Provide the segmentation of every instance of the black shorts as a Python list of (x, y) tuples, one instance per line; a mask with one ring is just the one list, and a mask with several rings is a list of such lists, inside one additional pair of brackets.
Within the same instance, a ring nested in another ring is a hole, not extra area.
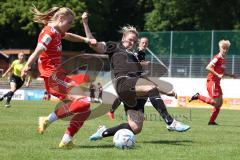
[(143, 113), (144, 113), (144, 108), (146, 101), (147, 103), (147, 98), (141, 98), (137, 99), (137, 102), (135, 106), (130, 106), (124, 103), (124, 109), (127, 114), (128, 109), (129, 110), (134, 110), (139, 111)]
[(25, 80), (22, 80), (21, 77), (15, 76), (17, 75), (12, 74), (12, 76), (10, 78), (10, 82), (14, 82), (16, 85), (16, 89), (17, 89), (21, 88), (24, 83)]
[(130, 107), (133, 107), (137, 105), (137, 98), (135, 88), (137, 82), (140, 77), (123, 77), (118, 79), (117, 79), (115, 85), (116, 88), (115, 88), (118, 95), (121, 101), (125, 104)]
[(102, 98), (102, 93), (103, 92), (99, 93), (98, 98)]

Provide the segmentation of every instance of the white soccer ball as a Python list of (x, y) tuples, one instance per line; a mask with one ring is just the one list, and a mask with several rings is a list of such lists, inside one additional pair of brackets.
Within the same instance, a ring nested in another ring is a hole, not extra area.
[(115, 134), (113, 138), (113, 142), (116, 147), (120, 149), (128, 149), (134, 147), (135, 143), (135, 136), (133, 132), (127, 129), (121, 129), (119, 130), (115, 133)]

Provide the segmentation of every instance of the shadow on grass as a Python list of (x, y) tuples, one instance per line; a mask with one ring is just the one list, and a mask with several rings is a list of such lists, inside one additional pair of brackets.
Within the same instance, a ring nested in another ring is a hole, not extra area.
[[(97, 148), (101, 149), (99, 148), (103, 149), (106, 148), (104, 149), (114, 148), (114, 145), (108, 144), (106, 145), (75, 145), (74, 148), (71, 149), (99, 149)], [(67, 150), (69, 149), (55, 148), (51, 148), (49, 149), (56, 150)]]
[(193, 143), (193, 141), (191, 140), (150, 140), (152, 141), (147, 141), (137, 142), (140, 143), (145, 143), (158, 144), (162, 144), (177, 145), (187, 145), (182, 143)]
[(207, 126), (214, 127), (219, 127), (217, 126), (222, 127), (240, 127), (240, 125), (236, 125), (226, 124), (219, 124), (217, 125), (209, 125)]
[(107, 144), (105, 145), (79, 145), (75, 147), (78, 148), (84, 148), (89, 149), (94, 148), (92, 149), (97, 148), (112, 148), (115, 146), (111, 144)]

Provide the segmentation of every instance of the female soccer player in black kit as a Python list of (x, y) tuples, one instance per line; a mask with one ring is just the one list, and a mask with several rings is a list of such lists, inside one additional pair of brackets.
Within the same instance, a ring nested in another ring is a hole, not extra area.
[[(184, 124), (172, 118), (168, 112), (164, 103), (159, 94), (162, 93), (168, 95), (175, 95), (175, 93), (163, 93), (157, 85), (153, 82), (146, 76), (142, 74), (142, 66), (136, 55), (133, 51), (137, 43), (138, 39), (138, 33), (135, 27), (130, 26), (126, 26), (122, 28), (122, 38), (119, 43), (109, 42), (98, 42), (97, 45), (91, 46), (96, 52), (103, 54), (108, 54), (109, 56), (112, 74), (112, 78), (115, 89), (119, 97), (124, 104), (125, 111), (127, 115), (128, 119), (128, 123), (123, 123), (117, 126), (110, 128), (106, 128), (106, 126), (101, 126), (94, 134), (89, 137), (90, 140), (97, 140), (101, 139), (105, 137), (113, 136), (118, 130), (123, 129), (127, 129), (131, 130), (135, 134), (140, 133), (142, 129), (144, 118), (144, 107), (145, 103), (142, 103), (141, 98), (149, 98), (152, 104), (158, 111), (164, 120), (167, 125), (168, 130), (181, 132), (186, 131), (191, 127)], [(83, 23), (86, 35), (89, 39), (93, 37), (88, 26), (87, 14), (86, 12), (82, 15)]]
[[(144, 66), (149, 64), (149, 61), (145, 61), (145, 51), (148, 46), (148, 38), (146, 37), (141, 37), (139, 41), (139, 45), (137, 55), (138, 60), (139, 60), (141, 65)], [(114, 113), (116, 109), (120, 106), (121, 102), (120, 98), (117, 97), (114, 101), (109, 112), (107, 114), (109, 118), (109, 119), (114, 120)], [(142, 99), (142, 103), (144, 103), (144, 100), (146, 104), (147, 99), (145, 98), (146, 99)]]

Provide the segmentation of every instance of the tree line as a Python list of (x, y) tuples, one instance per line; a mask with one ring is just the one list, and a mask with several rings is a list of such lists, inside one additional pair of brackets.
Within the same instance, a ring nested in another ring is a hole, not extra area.
[[(70, 31), (84, 36), (83, 28), (81, 21), (81, 15), (84, 11), (88, 11), (90, 13), (89, 24), (95, 36), (100, 40), (118, 40), (120, 37), (119, 31), (122, 26), (128, 24), (136, 26), (139, 31), (149, 32), (162, 31), (175, 31), (179, 30), (182, 31), (191, 30), (195, 31), (202, 30), (227, 30), (240, 29), (240, 1), (236, 0), (223, 1), (215, 0), (131, 0), (58, 0), (44, 0), (40, 1), (24, 0), (1, 0), (0, 5), (0, 49), (17, 48), (34, 48), (36, 44), (38, 36), (42, 26), (32, 22), (32, 15), (29, 10), (33, 3), (40, 11), (45, 11), (54, 6), (65, 6), (71, 8), (76, 14), (75, 22)], [(80, 50), (86, 46), (77, 44), (64, 42), (64, 50)]]

